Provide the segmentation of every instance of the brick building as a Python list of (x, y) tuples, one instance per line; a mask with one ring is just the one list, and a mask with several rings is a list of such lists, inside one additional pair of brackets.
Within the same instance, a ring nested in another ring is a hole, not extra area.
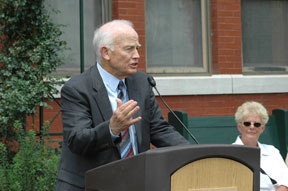
[[(272, 110), (278, 108), (288, 109), (288, 36), (288, 0), (269, 1), (253, 0), (139, 0), (121, 0), (93, 1), (72, 0), (62, 4), (58, 1), (54, 1), (54, 6), (62, 12), (58, 21), (68, 25), (66, 32), (68, 45), (72, 43), (72, 53), (67, 53), (68, 57), (77, 55), (77, 58), (71, 57), (67, 64), (59, 68), (59, 74), (74, 75), (94, 64), (92, 42), (93, 32), (97, 25), (111, 19), (127, 19), (132, 21), (139, 35), (141, 45), (140, 52), (140, 70), (145, 71), (153, 76), (157, 83), (157, 87), (163, 97), (173, 110), (182, 110), (187, 112), (189, 116), (213, 116), (234, 115), (236, 108), (245, 101), (254, 100), (263, 103), (271, 114)], [(53, 120), (51, 127), (51, 132), (62, 132), (60, 108), (55, 102), (50, 104), (54, 109), (44, 109), (44, 120)], [(163, 115), (167, 118), (168, 109), (159, 100), (159, 104), (163, 110)], [(59, 100), (59, 95), (54, 96)]]

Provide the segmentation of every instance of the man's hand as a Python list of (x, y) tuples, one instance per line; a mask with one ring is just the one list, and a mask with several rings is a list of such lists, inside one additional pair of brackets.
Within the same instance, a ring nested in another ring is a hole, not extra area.
[(132, 125), (138, 122), (143, 118), (139, 117), (138, 117), (134, 119), (132, 118), (140, 108), (141, 107), (137, 106), (137, 102), (133, 100), (129, 100), (129, 101), (123, 104), (121, 100), (117, 98), (116, 100), (117, 104), (117, 107), (110, 120), (110, 128), (113, 134), (116, 135), (117, 135), (122, 131), (128, 128)]

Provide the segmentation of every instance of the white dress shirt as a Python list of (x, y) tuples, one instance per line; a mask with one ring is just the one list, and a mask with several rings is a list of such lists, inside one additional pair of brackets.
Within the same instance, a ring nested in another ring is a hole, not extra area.
[[(283, 159), (278, 149), (271, 145), (263, 144), (262, 145), (259, 141), (258, 144), (261, 153), (260, 166), (267, 174), (267, 175), (260, 173), (260, 191), (274, 191), (281, 185), (287, 186), (288, 188), (288, 168)], [(242, 141), (239, 136), (238, 136), (236, 140), (233, 144), (244, 145)], [(269, 177), (270, 177), (277, 181), (277, 184), (273, 185)]]
[[(116, 97), (117, 99), (117, 87), (119, 83), (119, 79), (114, 76), (103, 69), (99, 63), (97, 63), (97, 67), (101, 76), (107, 91), (113, 113), (116, 110), (117, 106)], [(129, 127), (130, 140), (132, 144), (134, 156), (135, 155), (138, 153), (138, 148), (137, 143), (135, 126), (133, 125)], [(125, 82), (125, 80), (122, 80), (124, 84), (123, 89), (123, 95), (125, 102), (129, 100), (129, 96), (127, 92), (127, 88)], [(111, 138), (115, 140), (118, 136), (119, 135), (114, 135), (110, 129)]]

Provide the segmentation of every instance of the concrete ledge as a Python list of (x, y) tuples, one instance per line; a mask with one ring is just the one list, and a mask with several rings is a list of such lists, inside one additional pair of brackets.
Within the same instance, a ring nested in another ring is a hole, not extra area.
[(203, 76), (187, 77), (155, 77), (156, 85), (159, 91), (163, 96), (176, 95), (202, 95), (225, 94), (244, 94), (267, 93), (288, 93), (288, 75), (259, 75), (255, 76), (231, 75), (213, 75), (204, 77)]
[(232, 75), (233, 81), (233, 93), (236, 94), (259, 93), (287, 93), (288, 91), (288, 75), (274, 75), (256, 76), (252, 76), (234, 75), (233, 77)]
[[(180, 95), (204, 95), (227, 94), (246, 94), (269, 93), (288, 93), (288, 75), (259, 75), (255, 76), (231, 75), (213, 75), (211, 76), (205, 76), (183, 77), (154, 77), (156, 82), (156, 86), (159, 91), (161, 95), (165, 96)], [(60, 98), (60, 94), (58, 94), (53, 96), (57, 97), (55, 98)], [(60, 91), (62, 87), (57, 87)], [(154, 95), (157, 95), (156, 91)]]

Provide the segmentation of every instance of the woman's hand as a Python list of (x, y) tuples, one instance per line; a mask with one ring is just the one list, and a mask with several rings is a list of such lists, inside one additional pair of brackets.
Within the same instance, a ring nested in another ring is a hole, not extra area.
[(278, 191), (288, 191), (288, 187), (282, 185), (278, 187), (277, 190)]

